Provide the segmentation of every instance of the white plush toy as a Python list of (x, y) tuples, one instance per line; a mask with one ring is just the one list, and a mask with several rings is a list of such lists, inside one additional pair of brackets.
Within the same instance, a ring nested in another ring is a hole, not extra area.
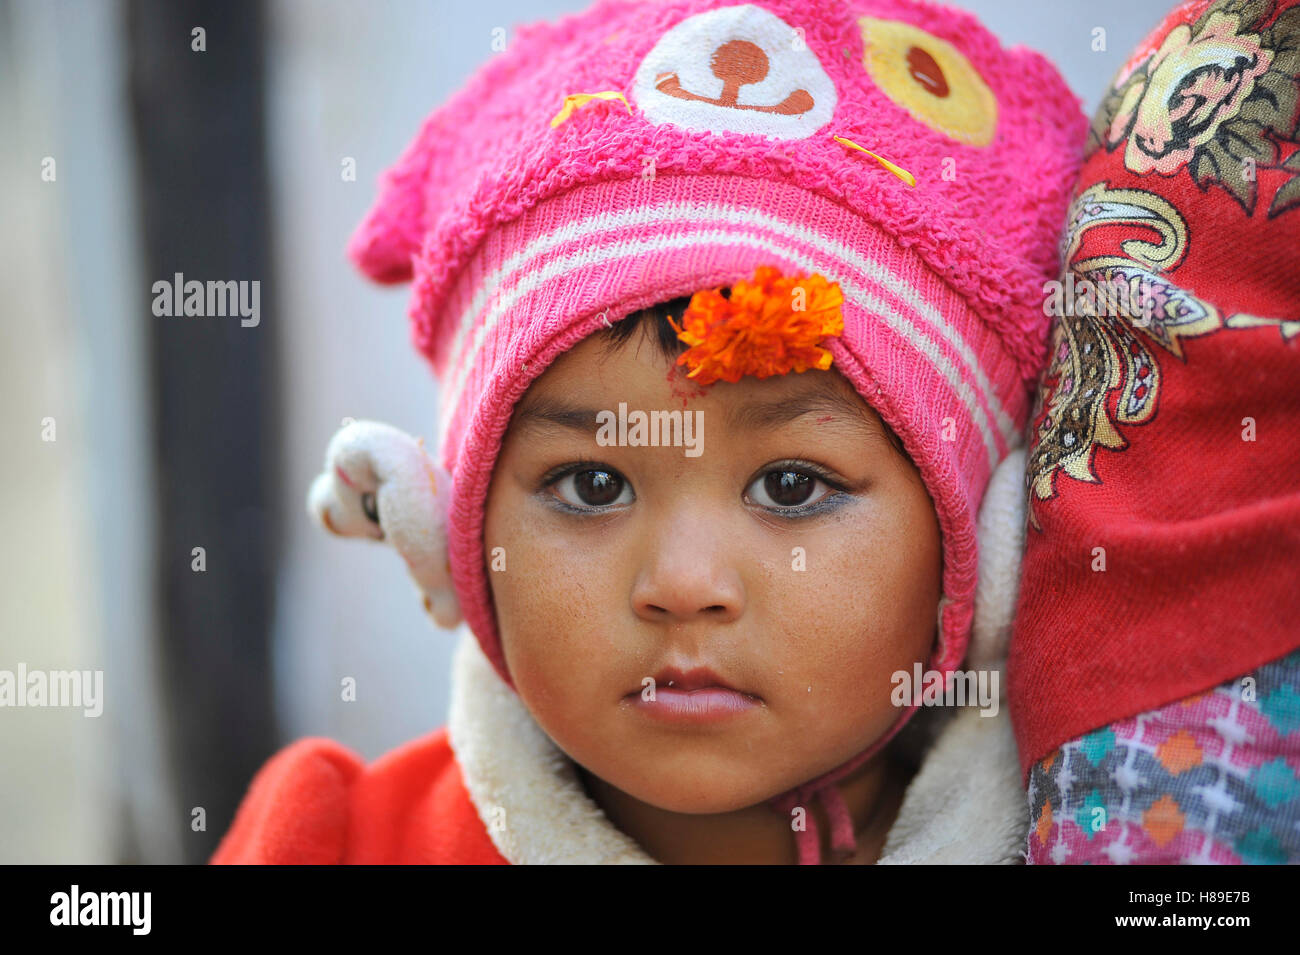
[(392, 426), (372, 421), (355, 421), (338, 430), (328, 445), (324, 470), (314, 481), (308, 495), (308, 511), (326, 530), (343, 537), (367, 537), (392, 544), (404, 560), (423, 597), (424, 606), (440, 627), (452, 629), (463, 619), (450, 576), (446, 532), (446, 507), (451, 485), (449, 476), (426, 455), (422, 441)]

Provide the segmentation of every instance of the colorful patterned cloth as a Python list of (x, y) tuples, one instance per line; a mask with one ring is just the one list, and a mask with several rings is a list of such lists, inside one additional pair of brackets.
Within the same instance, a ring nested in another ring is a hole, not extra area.
[(1020, 590), (1007, 667), (1007, 696), (1026, 788), (1032, 765), (1081, 735), (1221, 684), (1300, 648), (1300, 427), (1300, 89), (1300, 0), (1187, 0), (1141, 43), (1102, 96), (1062, 235), (1062, 276), (1043, 289), (1054, 327), (1031, 424), (1026, 480), (1030, 505)]
[(1031, 767), (1029, 782), (1031, 820), (1026, 859), (1031, 864), (1300, 863), (1300, 650), (1209, 691), (1115, 723), (1071, 741)]

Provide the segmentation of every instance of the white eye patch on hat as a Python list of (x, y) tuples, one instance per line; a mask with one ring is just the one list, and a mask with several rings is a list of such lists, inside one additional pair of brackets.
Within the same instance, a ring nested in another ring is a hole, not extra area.
[(667, 123), (694, 130), (758, 135), (780, 139), (804, 139), (831, 120), (838, 100), (835, 86), (799, 31), (771, 12), (751, 4), (714, 9), (688, 18), (667, 31), (639, 65), (633, 84), (633, 99), (648, 121), (655, 125)]

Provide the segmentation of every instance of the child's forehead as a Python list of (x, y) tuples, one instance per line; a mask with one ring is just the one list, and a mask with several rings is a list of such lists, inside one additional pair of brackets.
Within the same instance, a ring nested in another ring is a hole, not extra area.
[(597, 413), (616, 410), (621, 402), (630, 410), (699, 410), (735, 434), (757, 432), (794, 424), (843, 425), (875, 434), (880, 430), (880, 418), (839, 371), (812, 369), (759, 379), (748, 375), (735, 382), (718, 382), (702, 388), (687, 379), (685, 370), (646, 349), (638, 350), (630, 344), (615, 351), (602, 350), (590, 338), (562, 356), (533, 383), (516, 406), (512, 422), (518, 431), (536, 426), (594, 427)]
[(735, 382), (720, 382), (702, 387), (687, 379), (687, 369), (655, 350), (645, 328), (630, 339), (612, 346), (597, 335), (590, 335), (556, 358), (529, 387), (519, 403), (521, 407), (553, 392), (578, 392), (586, 395), (646, 393), (661, 391), (677, 399), (680, 406), (682, 399), (734, 406), (788, 400), (822, 404), (828, 412), (876, 417), (873, 410), (852, 385), (837, 369), (812, 369), (759, 378), (747, 374)]
[(728, 409), (729, 423), (738, 430), (751, 430), (783, 424), (808, 414), (820, 420), (845, 418), (854, 421), (873, 422), (878, 416), (842, 375), (834, 371), (811, 370), (800, 373), (793, 372), (764, 379), (741, 379), (735, 390), (725, 392)]

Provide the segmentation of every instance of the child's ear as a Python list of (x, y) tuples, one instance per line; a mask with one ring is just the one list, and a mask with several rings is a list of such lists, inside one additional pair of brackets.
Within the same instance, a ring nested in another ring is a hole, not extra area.
[(356, 421), (338, 430), (328, 446), (324, 469), (312, 484), (307, 501), (309, 513), (326, 529), (339, 536), (363, 536), (391, 543), (405, 561), (424, 598), (424, 604), (439, 626), (451, 629), (462, 620), (450, 573), (446, 537), (446, 509), (451, 489), (449, 476), (424, 453), (422, 442), (392, 426), (372, 421)]
[(992, 474), (981, 505), (977, 524), (978, 572), (971, 640), (967, 658), (972, 669), (1000, 667), (1006, 659), (1010, 634), (1016, 605), (1024, 541), (1026, 497), (1024, 482), (1026, 449), (1022, 446), (1011, 450)]

